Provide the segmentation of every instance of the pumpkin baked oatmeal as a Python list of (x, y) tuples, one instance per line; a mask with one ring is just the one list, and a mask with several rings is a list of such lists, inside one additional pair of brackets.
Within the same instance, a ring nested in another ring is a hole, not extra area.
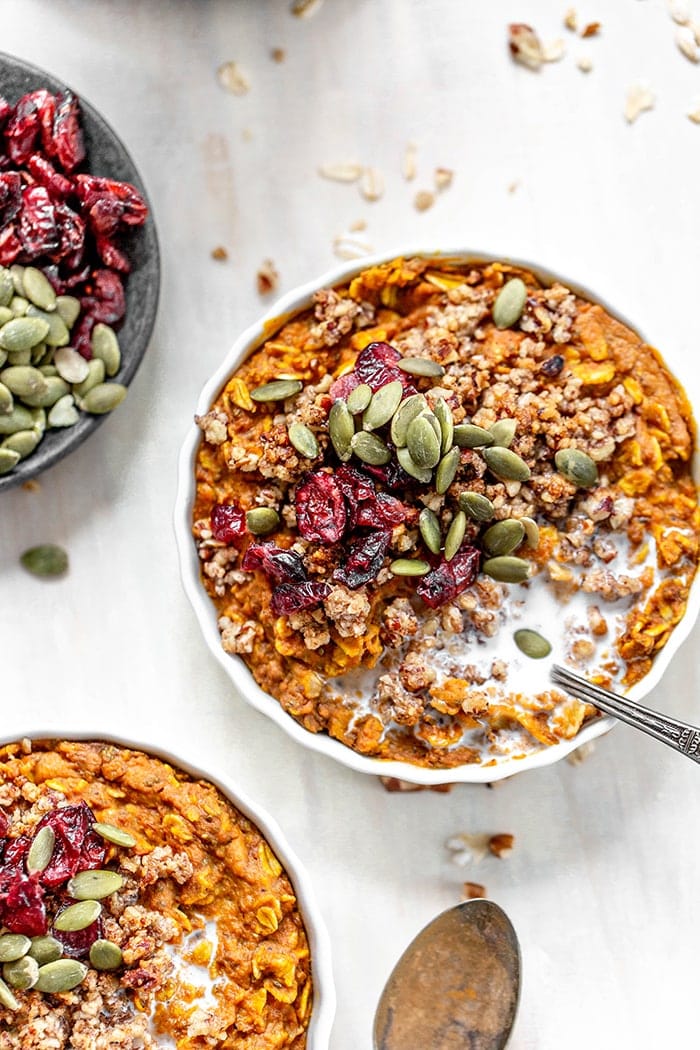
[(413, 258), (370, 266), (345, 284), (316, 292), (309, 307), (270, 326), (264, 341), (230, 377), (207, 413), (197, 419), (202, 434), (197, 456), (193, 529), (204, 585), (216, 607), (223, 649), (245, 661), (258, 684), (310, 732), (326, 732), (362, 754), (439, 769), (524, 755), (572, 737), (599, 713), (548, 684), (547, 656), (577, 668), (594, 681), (624, 689), (643, 678), (683, 615), (698, 562), (698, 499), (691, 473), (695, 429), (687, 399), (655, 349), (598, 303), (513, 264)]
[(311, 1004), (309, 947), (293, 888), (262, 834), (212, 784), (196, 779), (150, 755), (110, 744), (89, 742), (27, 741), (0, 747), (0, 1050), (100, 1050), (142, 1048), (268, 1050), (305, 1047)]

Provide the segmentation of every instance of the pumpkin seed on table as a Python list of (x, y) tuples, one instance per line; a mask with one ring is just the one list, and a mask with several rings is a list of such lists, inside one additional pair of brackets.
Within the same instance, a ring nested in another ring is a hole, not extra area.
[(127, 848), (133, 848), (136, 844), (136, 840), (131, 834), (116, 826), (106, 823), (100, 822), (96, 822), (91, 826), (94, 831), (108, 842)]
[(127, 388), (121, 384), (111, 382), (98, 384), (90, 389), (86, 395), (80, 402), (80, 407), (92, 414), (104, 414), (110, 412), (121, 404), (127, 394)]
[(55, 918), (53, 923), (54, 929), (63, 932), (76, 932), (87, 928), (98, 918), (102, 910), (102, 906), (98, 900), (82, 899), (78, 903), (70, 905)]
[(63, 946), (57, 939), (49, 935), (43, 935), (32, 938), (29, 950), (28, 955), (36, 960), (39, 966), (55, 961), (61, 957), (63, 953)]
[(427, 574), (430, 570), (430, 565), (425, 561), (421, 559), (397, 559), (391, 563), (389, 567), (392, 574), (400, 576), (421, 576)]
[(88, 967), (84, 964), (72, 959), (60, 959), (44, 965), (39, 968), (39, 974), (35, 990), (46, 993), (57, 994), (71, 990), (81, 984), (88, 972)]
[(346, 403), (339, 399), (334, 402), (330, 409), (328, 423), (329, 435), (338, 458), (343, 462), (350, 460), (352, 453), (351, 443), (355, 432), (354, 421)]
[(297, 452), (307, 458), (312, 459), (316, 458), (319, 454), (319, 448), (317, 440), (313, 432), (309, 427), (298, 421), (291, 424), (288, 428), (288, 434), (290, 442)]
[(0, 1005), (10, 1010), (15, 1011), (19, 1010), (20, 1006), (19, 1003), (5, 982), (0, 979)]
[(39, 974), (39, 966), (35, 959), (27, 956), (12, 962), (5, 963), (3, 967), (3, 978), (10, 987), (23, 991), (31, 989), (37, 982)]
[(79, 414), (72, 394), (68, 394), (59, 398), (50, 409), (48, 416), (48, 423), (50, 427), (70, 427), (79, 421)]
[(34, 575), (41, 577), (55, 577), (61, 575), (67, 571), (69, 564), (68, 556), (64, 549), (54, 544), (43, 544), (28, 549), (20, 556), (20, 562), (25, 569)]
[(408, 428), (411, 423), (427, 406), (426, 398), (421, 394), (416, 394), (410, 396), (400, 404), (392, 420), (390, 432), (392, 442), (398, 447), (405, 447)]
[(41, 396), (47, 392), (47, 385), (45, 377), (38, 369), (30, 365), (13, 365), (3, 369), (0, 373), (0, 380), (7, 389), (20, 398), (26, 396)]
[(471, 518), (475, 521), (482, 522), (487, 522), (493, 518), (495, 511), (494, 505), (487, 497), (482, 494), (469, 491), (465, 491), (459, 495), (459, 504), (461, 509)]
[(438, 519), (434, 512), (430, 509), (426, 507), (421, 512), (419, 516), (419, 529), (424, 542), (426, 546), (432, 553), (437, 554), (440, 552), (442, 541), (441, 531)]
[(20, 460), (21, 456), (17, 451), (8, 448), (0, 447), (0, 475), (7, 473), (13, 469)]
[(54, 852), (55, 842), (55, 834), (51, 826), (43, 826), (36, 834), (30, 846), (26, 860), (27, 873), (31, 875), (43, 872), (48, 865)]
[(403, 394), (403, 385), (397, 380), (386, 384), (378, 389), (373, 395), (363, 414), (362, 423), (364, 431), (372, 431), (380, 428), (392, 419), (401, 401)]
[(406, 357), (396, 363), (397, 367), (408, 374), (420, 377), (433, 378), (437, 378), (444, 375), (444, 368), (437, 362), (429, 358), (413, 357)]
[(25, 296), (37, 307), (45, 311), (54, 311), (56, 307), (56, 301), (57, 297), (53, 287), (42, 271), (32, 266), (27, 266), (24, 270), (22, 281)]
[(593, 487), (598, 482), (598, 471), (597, 466), (593, 459), (585, 453), (575, 448), (560, 449), (555, 455), (555, 464), (557, 469), (565, 478), (578, 487), (585, 488)]
[(103, 899), (122, 888), (124, 880), (120, 873), (109, 869), (89, 869), (74, 875), (67, 884), (67, 892), (72, 898), (85, 902), (93, 902)]
[(519, 519), (504, 519), (489, 527), (484, 534), (482, 540), (484, 548), (490, 555), (497, 556), (509, 554), (520, 546), (525, 536), (525, 528)]
[(404, 447), (399, 447), (396, 452), (397, 458), (400, 465), (405, 472), (423, 484), (429, 484), (432, 478), (432, 473), (431, 469), (422, 468), (417, 465), (412, 458), (408, 448)]
[(118, 969), (123, 964), (123, 959), (122, 952), (118, 945), (106, 939), (97, 939), (91, 946), (89, 954), (89, 958), (91, 963), (94, 968), (100, 971), (109, 971)]
[(31, 939), (25, 936), (20, 934), (7, 933), (0, 935), (0, 962), (3, 963), (16, 961), (28, 953), (31, 946)]
[(504, 329), (512, 327), (521, 317), (527, 298), (527, 289), (525, 283), (519, 278), (512, 278), (504, 284), (495, 299), (492, 311), (493, 321), (497, 328)]
[(493, 444), (498, 447), (507, 448), (511, 445), (515, 435), (517, 425), (515, 420), (511, 418), (504, 418), (494, 423), (489, 430), (493, 437)]
[(522, 482), (528, 480), (530, 476), (530, 469), (522, 458), (509, 449), (498, 447), (484, 448), (482, 454), (491, 472), (501, 480)]
[(117, 335), (111, 327), (99, 321), (93, 328), (91, 339), (91, 346), (93, 357), (102, 360), (105, 366), (106, 373), (110, 378), (117, 374), (121, 364), (121, 354)]
[(438, 494), (444, 494), (453, 482), (460, 462), (460, 451), (458, 447), (454, 447), (439, 462), (435, 475), (435, 489)]
[(487, 430), (473, 424), (459, 424), (454, 427), (453, 438), (454, 443), (460, 447), (474, 449), (492, 445), (494, 441), (493, 435)]
[(370, 465), (382, 466), (391, 459), (391, 454), (385, 443), (376, 435), (363, 431), (355, 433), (351, 442), (351, 449), (360, 460)]
[(451, 523), (445, 539), (445, 544), (444, 553), (446, 561), (451, 561), (461, 547), (465, 534), (467, 521), (466, 514), (460, 510), (455, 515)]
[(429, 419), (425, 415), (421, 415), (412, 421), (408, 428), (406, 446), (413, 461), (419, 468), (428, 469), (436, 466), (440, 458), (440, 439), (437, 435)]
[(371, 400), (373, 393), (372, 389), (368, 384), (362, 383), (353, 389), (347, 397), (347, 407), (351, 414), (355, 415), (365, 411)]
[(255, 535), (267, 535), (275, 530), (280, 525), (280, 518), (278, 513), (273, 508), (261, 507), (250, 509), (246, 514), (246, 524), (249, 532)]
[(530, 575), (530, 563), (525, 560), (512, 556), (498, 556), (488, 559), (483, 563), (481, 572), (500, 582), (511, 583), (520, 583), (528, 579)]
[(530, 629), (520, 629), (514, 632), (514, 640), (519, 649), (527, 656), (534, 659), (540, 659), (549, 655), (552, 650), (552, 646), (542, 635), (535, 631)]
[(250, 391), (250, 397), (255, 401), (261, 403), (284, 400), (295, 395), (301, 391), (303, 387), (303, 383), (299, 380), (287, 379), (277, 379), (264, 384)]
[(59, 376), (67, 382), (77, 384), (83, 382), (89, 374), (89, 363), (78, 351), (71, 347), (65, 346), (57, 350), (53, 359), (53, 363), (57, 370)]
[(539, 545), (539, 528), (534, 519), (526, 516), (520, 519), (525, 531), (525, 538), (528, 546), (532, 549), (536, 549)]

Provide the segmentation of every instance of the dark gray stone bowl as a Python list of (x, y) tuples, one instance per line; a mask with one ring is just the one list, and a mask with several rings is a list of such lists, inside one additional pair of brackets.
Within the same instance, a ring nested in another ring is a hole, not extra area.
[[(118, 333), (122, 359), (120, 371), (113, 379), (125, 385), (129, 384), (139, 365), (147, 347), (156, 318), (160, 281), (160, 262), (157, 235), (149, 202), (150, 214), (144, 226), (132, 231), (126, 242), (126, 250), (134, 268), (125, 280), (126, 314)], [(103, 118), (78, 92), (74, 92), (80, 99), (87, 154), (83, 170), (94, 174), (132, 183), (147, 198), (141, 178), (124, 145)], [(34, 452), (19, 462), (12, 472), (0, 476), (0, 492), (35, 477), (66, 456), (92, 434), (109, 416), (81, 413), (79, 421), (72, 427), (47, 430), (43, 439)], [(54, 93), (65, 89), (66, 85), (42, 70), (0, 51), (0, 95), (13, 103), (27, 92), (44, 88)]]

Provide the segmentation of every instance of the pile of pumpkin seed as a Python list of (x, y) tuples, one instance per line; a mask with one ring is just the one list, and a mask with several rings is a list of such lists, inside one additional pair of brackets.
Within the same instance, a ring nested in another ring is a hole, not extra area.
[(47, 428), (65, 428), (74, 425), (80, 417), (79, 413), (104, 414), (117, 407), (127, 394), (126, 386), (115, 382), (106, 382), (105, 377), (114, 377), (120, 368), (121, 356), (117, 336), (110, 326), (99, 322), (93, 329), (91, 343), (93, 357), (89, 362), (70, 345), (71, 330), (79, 317), (81, 306), (79, 299), (69, 295), (57, 295), (43, 272), (32, 266), (13, 265), (8, 268), (0, 266), (0, 474), (8, 473), (37, 447)]
[[(0, 935), (0, 963), (3, 969), (0, 984), (0, 1006), (13, 1010), (21, 1008), (12, 990), (27, 991), (33, 989), (39, 992), (56, 994), (69, 991), (81, 984), (90, 967), (76, 959), (63, 957), (63, 947), (59, 940), (49, 934), (32, 937), (4, 931)], [(58, 932), (75, 932), (85, 929), (97, 920), (102, 911), (102, 900), (121, 889), (124, 879), (118, 872), (107, 869), (93, 869), (77, 873), (67, 883), (66, 892), (75, 902), (59, 913), (52, 924)], [(44, 826), (36, 834), (27, 855), (26, 868), (29, 875), (41, 873), (50, 863), (55, 848), (55, 835), (50, 826)], [(94, 970), (113, 971), (122, 966), (122, 952), (118, 945), (106, 939), (96, 939), (90, 947), (89, 961)], [(135, 846), (135, 839), (122, 829), (106, 823), (93, 823), (92, 829), (108, 842), (127, 848)]]

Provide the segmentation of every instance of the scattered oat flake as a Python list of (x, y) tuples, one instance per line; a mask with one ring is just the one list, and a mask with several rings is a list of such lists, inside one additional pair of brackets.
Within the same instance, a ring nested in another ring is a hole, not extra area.
[(486, 888), (484, 885), (469, 881), (468, 881), (463, 884), (463, 899), (468, 900), (485, 898), (487, 894)]
[(292, 14), (301, 18), (309, 18), (318, 13), (323, 4), (323, 0), (292, 0), (291, 7)]
[(511, 54), (515, 61), (533, 70), (539, 70), (544, 61), (543, 49), (542, 44), (535, 30), (529, 25), (522, 23), (513, 23), (508, 26), (509, 47)]
[(279, 282), (279, 275), (272, 261), (273, 260), (267, 259), (262, 264), (256, 275), (257, 289), (259, 295), (267, 295), (276, 290)]
[(587, 24), (582, 30), (580, 34), (582, 38), (589, 38), (598, 35), (602, 27), (600, 22), (595, 21)]
[(577, 67), (581, 72), (586, 73), (591, 72), (593, 68), (593, 64), (591, 59), (587, 56), (581, 56), (577, 61)]
[(419, 190), (414, 197), (414, 205), (417, 210), (422, 212), (427, 210), (434, 204), (435, 198), (434, 194), (430, 191), (426, 190)]
[(512, 851), (515, 840), (513, 835), (508, 833), (500, 833), (492, 836), (489, 840), (488, 845), (489, 851), (494, 855), (502, 859), (509, 855)]
[(219, 261), (226, 261), (228, 258), (228, 253), (227, 249), (223, 246), (220, 245), (212, 249), (211, 254), (212, 259)]
[(367, 201), (372, 202), (379, 200), (382, 196), (384, 191), (384, 182), (383, 177), (377, 169), (372, 167), (367, 167), (362, 173), (360, 181), (360, 191), (362, 195)]
[(270, 56), (274, 62), (280, 64), (284, 62), (286, 57), (286, 51), (282, 48), (276, 47), (271, 49)]
[(438, 192), (442, 192), (451, 186), (454, 176), (454, 172), (450, 169), (439, 167), (435, 169), (434, 178), (435, 186)]
[(577, 31), (577, 14), (575, 8), (569, 8), (566, 12), (564, 18), (564, 26), (571, 31)]
[(405, 180), (410, 181), (414, 179), (416, 175), (416, 162), (417, 148), (415, 142), (409, 142), (406, 147), (404, 154), (402, 166), (402, 173)]
[(362, 239), (350, 236), (346, 234), (342, 234), (335, 237), (333, 241), (333, 250), (335, 255), (339, 258), (349, 260), (361, 258), (372, 253), (374, 249), (369, 243)]
[(693, 123), (700, 124), (700, 98), (693, 101), (687, 112), (687, 116)]
[(253, 131), (249, 128), (244, 128), (242, 132), (242, 139), (247, 142), (253, 141), (254, 137)]
[(692, 29), (686, 25), (678, 29), (675, 35), (675, 40), (678, 47), (682, 54), (692, 62), (697, 63), (700, 59), (700, 50), (696, 42), (695, 35)]
[(567, 757), (567, 762), (572, 765), (576, 766), (581, 764), (589, 758), (595, 750), (596, 746), (594, 741), (590, 741), (583, 744), (570, 753)]
[(465, 832), (453, 836), (446, 841), (445, 846), (452, 854), (452, 862), (461, 867), (465, 867), (469, 864), (477, 864), (486, 857), (489, 851), (489, 843), (492, 836), (486, 833), (471, 834)]
[(41, 487), (40, 483), (34, 479), (29, 479), (22, 483), (21, 487), (24, 491), (31, 492), (36, 492), (40, 491)]
[(542, 49), (542, 53), (543, 61), (548, 63), (560, 61), (565, 56), (566, 48), (563, 39), (559, 38), (544, 45)]
[(351, 183), (357, 181), (362, 174), (363, 168), (360, 164), (349, 162), (341, 162), (321, 165), (318, 170), (319, 175), (328, 180)]
[(654, 107), (655, 101), (655, 96), (647, 85), (638, 83), (632, 85), (628, 90), (624, 110), (624, 115), (628, 123), (632, 123), (645, 111), (650, 110)]
[(367, 226), (366, 220), (362, 219), (357, 219), (352, 222), (349, 226), (349, 230), (352, 232), (360, 232), (366, 230)]
[(696, 42), (700, 47), (700, 22), (691, 22), (690, 27), (693, 33)]
[(236, 61), (228, 61), (219, 66), (217, 73), (217, 78), (221, 86), (228, 91), (238, 96), (242, 96), (248, 92), (250, 88), (250, 81), (245, 73)]
[(690, 20), (690, 13), (688, 5), (682, 0), (668, 0), (669, 13), (674, 22), (680, 25), (686, 25)]
[(516, 192), (520, 185), (519, 180), (515, 180), (508, 184), (507, 190), (510, 195)]

